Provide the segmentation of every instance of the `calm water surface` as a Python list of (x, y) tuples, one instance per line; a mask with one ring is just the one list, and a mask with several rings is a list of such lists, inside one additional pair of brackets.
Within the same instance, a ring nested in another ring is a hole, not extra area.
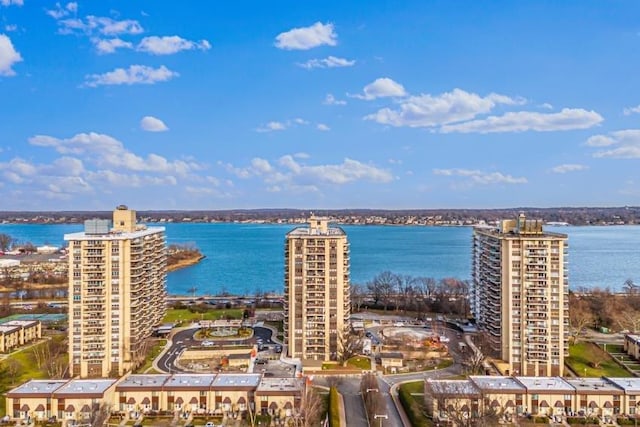
[[(165, 225), (168, 243), (194, 243), (207, 257), (197, 265), (170, 273), (168, 277), (169, 293), (185, 295), (190, 287), (197, 287), (197, 294), (214, 294), (224, 291), (237, 294), (253, 294), (256, 290), (282, 292), (285, 233), (292, 229), (292, 225), (258, 224), (203, 224), (175, 223)], [(472, 228), (466, 227), (369, 226), (345, 226), (351, 246), (352, 283), (365, 283), (378, 273), (385, 270), (408, 275), (433, 277), (437, 279), (445, 277), (469, 278), (471, 265), (471, 242)], [(547, 230), (569, 234), (569, 279), (571, 288), (600, 286), (619, 289), (628, 277), (640, 283), (640, 226), (611, 226), (607, 227), (548, 227)], [(29, 241), (37, 245), (45, 244), (63, 245), (63, 234), (82, 230), (82, 225), (26, 225), (0, 224), (0, 233), (6, 233), (23, 242)]]

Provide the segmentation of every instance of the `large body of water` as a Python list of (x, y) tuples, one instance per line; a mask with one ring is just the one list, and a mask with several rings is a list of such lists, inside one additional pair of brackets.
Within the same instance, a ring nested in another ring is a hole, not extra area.
[[(293, 227), (289, 225), (216, 223), (210, 224), (171, 223), (165, 225), (168, 244), (193, 242), (207, 258), (197, 265), (170, 273), (168, 277), (168, 291), (173, 294), (188, 294), (188, 289), (195, 287), (198, 294), (216, 294), (224, 291), (236, 294), (254, 294), (256, 290), (282, 292), (283, 288), (284, 235)], [(384, 270), (406, 275), (432, 277), (438, 279), (446, 277), (470, 279), (472, 229), (467, 227), (377, 226), (344, 226), (351, 245), (351, 278), (353, 283), (365, 283)], [(571, 288), (600, 286), (618, 290), (628, 278), (640, 281), (640, 226), (571, 227), (548, 227), (547, 230), (569, 234), (569, 279)], [(63, 234), (82, 230), (82, 225), (32, 225), (0, 224), (0, 233), (6, 233), (22, 242), (28, 241), (38, 245), (44, 244), (63, 245)]]

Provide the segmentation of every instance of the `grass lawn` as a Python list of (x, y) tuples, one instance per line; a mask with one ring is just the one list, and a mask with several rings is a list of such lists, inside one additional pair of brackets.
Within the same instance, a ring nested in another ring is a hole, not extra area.
[(366, 370), (370, 370), (371, 368), (371, 361), (368, 357), (356, 356), (351, 358), (347, 361), (347, 366), (359, 369)]
[[(615, 362), (610, 355), (604, 352), (598, 345), (588, 342), (580, 342), (569, 347), (570, 358), (566, 359), (566, 363), (578, 376), (595, 377), (607, 376), (608, 377), (632, 377), (630, 373)], [(596, 362), (600, 363), (598, 368), (593, 367)]]
[[(0, 416), (6, 415), (6, 402), (4, 394), (11, 389), (31, 379), (40, 379), (47, 378), (47, 373), (37, 368), (31, 348), (26, 349), (13, 353), (0, 363)], [(15, 375), (10, 374), (13, 371)], [(13, 368), (8, 367), (13, 365)], [(61, 339), (57, 337), (55, 339)]]
[(139, 367), (136, 371), (136, 373), (146, 373), (146, 371), (152, 368), (152, 364), (154, 359), (158, 356), (168, 341), (165, 339), (159, 339), (153, 346), (150, 351), (146, 359), (144, 364)]
[(191, 322), (203, 320), (212, 320), (225, 319), (230, 317), (234, 319), (241, 319), (243, 314), (243, 309), (236, 308), (228, 309), (217, 309), (213, 307), (203, 312), (192, 311), (188, 308), (182, 309), (177, 309), (169, 308), (163, 320), (164, 323)]
[(612, 344), (606, 344), (606, 351), (610, 353), (625, 353), (623, 346), (624, 345)]

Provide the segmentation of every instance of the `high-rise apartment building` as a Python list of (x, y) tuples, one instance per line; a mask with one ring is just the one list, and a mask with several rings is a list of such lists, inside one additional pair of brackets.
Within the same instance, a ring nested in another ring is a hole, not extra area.
[(289, 357), (318, 361), (335, 360), (341, 355), (342, 339), (348, 325), (350, 314), (350, 270), (349, 245), (346, 234), (341, 228), (329, 226), (327, 219), (311, 216), (308, 227), (299, 227), (287, 233), (285, 244), (285, 306), (284, 337)]
[(147, 339), (151, 336), (154, 327), (161, 322), (166, 311), (166, 255), (164, 227), (148, 227), (136, 223), (136, 213), (125, 206), (119, 206), (113, 213), (113, 226), (106, 220), (95, 219), (85, 221), (85, 232), (66, 234), (63, 238), (69, 242), (69, 330), (69, 372), (72, 376), (89, 377), (119, 376), (132, 369), (144, 355)]
[(478, 328), (486, 333), (489, 343), (483, 347), (482, 351), (500, 359), (505, 363), (505, 374), (537, 376), (564, 375), (564, 359), (568, 354), (568, 284), (566, 264), (567, 260), (567, 234), (544, 232), (541, 221), (526, 219), (523, 213), (515, 220), (502, 220), (497, 228), (475, 227), (473, 235), (473, 282), (472, 305)]

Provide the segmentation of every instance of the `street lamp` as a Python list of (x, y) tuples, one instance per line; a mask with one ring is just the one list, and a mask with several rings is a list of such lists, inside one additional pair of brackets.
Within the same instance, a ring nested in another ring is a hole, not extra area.
[(374, 414), (374, 419), (380, 419), (379, 424), (380, 427), (382, 427), (382, 419), (388, 419), (388, 415), (387, 414), (377, 415), (379, 414)]

